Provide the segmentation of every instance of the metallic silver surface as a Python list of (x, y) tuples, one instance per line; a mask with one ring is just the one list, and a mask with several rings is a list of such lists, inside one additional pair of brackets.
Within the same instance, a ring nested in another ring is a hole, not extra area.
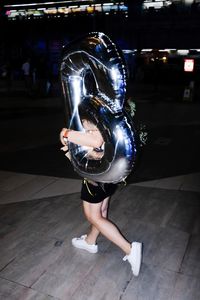
[(126, 89), (126, 77), (127, 72), (122, 53), (117, 47), (104, 33), (91, 33), (84, 37), (71, 43), (64, 48), (60, 72), (66, 107), (69, 118), (69, 123), (67, 127), (75, 130), (84, 131), (81, 121), (80, 110), (86, 113), (89, 120), (96, 124), (102, 135), (105, 143), (103, 149), (94, 149), (96, 154), (96, 158), (90, 156), (87, 148), (71, 143), (69, 145), (72, 161), (75, 170), (81, 176), (99, 182), (110, 182), (114, 183), (122, 181), (129, 175), (133, 168), (135, 161), (137, 149), (136, 146), (136, 136), (132, 121), (123, 108), (125, 99)]

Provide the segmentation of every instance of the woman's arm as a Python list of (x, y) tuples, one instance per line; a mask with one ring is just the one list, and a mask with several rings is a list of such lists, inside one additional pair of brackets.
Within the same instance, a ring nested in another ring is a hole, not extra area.
[(69, 130), (65, 128), (63, 128), (60, 134), (60, 139), (62, 144), (64, 145), (66, 144), (65, 140), (66, 132), (68, 141), (79, 145), (84, 146), (95, 148), (98, 148), (102, 146), (103, 142), (104, 142), (101, 133), (100, 134), (99, 130), (92, 130), (85, 132), (76, 131), (72, 130)]

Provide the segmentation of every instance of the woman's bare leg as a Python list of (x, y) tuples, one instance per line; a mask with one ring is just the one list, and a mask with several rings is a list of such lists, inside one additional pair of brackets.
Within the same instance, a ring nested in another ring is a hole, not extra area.
[[(91, 229), (87, 236), (86, 240), (88, 244), (96, 244), (96, 241), (100, 233), (100, 232), (95, 226), (91, 224)], [(110, 198), (108, 197), (109, 198), (105, 198), (102, 203), (101, 210), (101, 215), (105, 218), (107, 218), (108, 210), (108, 203)]]
[(99, 203), (91, 203), (84, 201), (83, 200), (83, 204), (84, 212), (89, 222), (102, 234), (112, 242), (122, 249), (127, 255), (129, 255), (131, 250), (131, 245), (121, 234), (115, 225), (104, 217), (103, 215), (102, 217), (102, 208), (103, 202)]
[(85, 239), (88, 244), (91, 245), (96, 244), (96, 241), (100, 233), (100, 231), (93, 225), (91, 225), (90, 231), (87, 235), (86, 239)]

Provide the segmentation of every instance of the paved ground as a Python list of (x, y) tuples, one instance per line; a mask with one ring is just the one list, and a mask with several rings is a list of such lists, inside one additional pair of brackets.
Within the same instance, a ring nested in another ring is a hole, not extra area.
[[(94, 255), (75, 249), (71, 245), (71, 238), (86, 232), (89, 224), (84, 219), (79, 198), (80, 182), (76, 180), (62, 179), (36, 175), (0, 172), (0, 190), (2, 203), (0, 207), (0, 299), (11, 300), (31, 299), (92, 300), (111, 300), (142, 300), (146, 299), (167, 300), (171, 299), (180, 300), (197, 300), (200, 296), (199, 288), (200, 276), (199, 254), (200, 246), (200, 193), (182, 189), (187, 180), (187, 176), (182, 176), (182, 185), (180, 178), (171, 178), (164, 182), (167, 187), (162, 189), (162, 183), (157, 183), (157, 187), (149, 187), (144, 184), (130, 184), (126, 187), (120, 187), (112, 199), (109, 217), (120, 229), (130, 241), (137, 240), (143, 242), (144, 247), (143, 260), (140, 276), (135, 279), (131, 273), (130, 266), (122, 261), (123, 253), (103, 237), (98, 238), (99, 253)], [(198, 177), (193, 175), (190, 180)], [(199, 180), (195, 184), (199, 186)]]
[(186, 103), (166, 101), (153, 101), (151, 97), (147, 99), (145, 94), (136, 94), (137, 110), (136, 118), (146, 124), (149, 132), (148, 144), (143, 151), (137, 169), (131, 174), (126, 187), (120, 186), (112, 199), (109, 218), (115, 222), (130, 241), (135, 240), (142, 241), (144, 245), (144, 257), (140, 276), (136, 279), (132, 276), (129, 265), (122, 261), (123, 254), (113, 245), (101, 236), (98, 242), (100, 251), (97, 255), (90, 255), (71, 246), (71, 238), (86, 232), (88, 225), (82, 214), (79, 191), (81, 182), (59, 150), (58, 133), (64, 122), (62, 106), (60, 98), (32, 99), (21, 97), (2, 97), (0, 103), (0, 134), (1, 138), (0, 159), (0, 299), (11, 300), (47, 299), (76, 300), (152, 300), (196, 300), (200, 298), (200, 267), (199, 262), (200, 240), (200, 182), (199, 137), (200, 133), (199, 114), (199, 103)]

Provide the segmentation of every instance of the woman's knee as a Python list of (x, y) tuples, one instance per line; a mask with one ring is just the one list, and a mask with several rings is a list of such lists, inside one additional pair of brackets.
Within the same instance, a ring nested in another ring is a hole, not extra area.
[(87, 217), (88, 221), (92, 224), (95, 225), (95, 226), (99, 224), (99, 223), (102, 218), (101, 213), (96, 213), (98, 214), (94, 213), (92, 213), (92, 212), (88, 214)]
[(84, 213), (87, 219), (90, 223), (94, 225), (101, 217), (101, 208), (100, 206), (96, 204), (84, 203), (83, 208), (84, 206)]

